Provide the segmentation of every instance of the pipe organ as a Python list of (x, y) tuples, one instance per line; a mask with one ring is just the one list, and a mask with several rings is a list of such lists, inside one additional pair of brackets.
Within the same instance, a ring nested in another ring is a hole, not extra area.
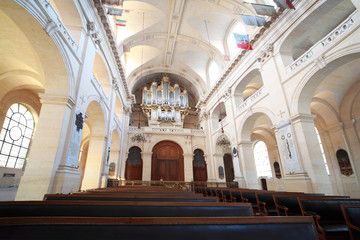
[(189, 107), (188, 94), (186, 90), (181, 91), (179, 84), (174, 84), (174, 86), (171, 86), (169, 77), (163, 75), (160, 85), (154, 81), (149, 88), (146, 85), (142, 90), (142, 102), (141, 106), (143, 111), (147, 116), (149, 122), (149, 126), (170, 125), (182, 128), (185, 116), (189, 114), (188, 113), (190, 108)]

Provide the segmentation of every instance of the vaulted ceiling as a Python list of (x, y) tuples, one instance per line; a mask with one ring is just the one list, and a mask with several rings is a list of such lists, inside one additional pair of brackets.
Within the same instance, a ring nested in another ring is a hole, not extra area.
[[(159, 81), (164, 74), (169, 75), (172, 81), (187, 89), (195, 103), (208, 92), (224, 70), (228, 67), (232, 59), (236, 57), (240, 49), (236, 48), (233, 32), (247, 33), (251, 36), (257, 28), (249, 26), (244, 27), (240, 14), (255, 15), (255, 11), (250, 4), (239, 0), (145, 0), (139, 1), (125, 0), (122, 5), (104, 5), (110, 7), (124, 9), (122, 16), (107, 15), (112, 26), (120, 52), (125, 47), (131, 51), (122, 53), (122, 61), (130, 90), (133, 94), (137, 95), (141, 85), (146, 84), (155, 80)], [(125, 20), (127, 26), (115, 26), (116, 19)], [(260, 2), (275, 5), (272, 0), (265, 0)], [(230, 56), (230, 61), (224, 61), (224, 55)]]

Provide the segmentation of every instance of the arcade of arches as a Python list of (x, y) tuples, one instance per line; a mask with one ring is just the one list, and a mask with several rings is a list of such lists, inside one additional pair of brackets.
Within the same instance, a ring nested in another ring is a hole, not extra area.
[[(248, 16), (256, 14), (249, 4), (240, 1), (166, 0), (124, 1), (123, 6), (107, 5), (105, 0), (2, 0), (0, 7), (0, 200), (41, 200), (46, 193), (62, 193), (106, 186), (108, 179), (141, 180), (232, 182), (241, 187), (260, 189), (309, 192), (360, 197), (360, 2), (356, 0), (293, 0), (296, 10), (279, 8), (272, 0), (257, 0), (251, 1), (275, 7), (279, 17), (265, 17), (271, 27), (247, 26), (232, 9), (237, 9)], [(232, 33), (246, 30), (253, 48), (252, 52), (237, 48)], [(125, 9), (122, 17), (105, 14), (109, 7)], [(116, 26), (116, 18), (127, 20), (126, 26)], [(138, 21), (138, 13), (144, 13), (144, 24)]]

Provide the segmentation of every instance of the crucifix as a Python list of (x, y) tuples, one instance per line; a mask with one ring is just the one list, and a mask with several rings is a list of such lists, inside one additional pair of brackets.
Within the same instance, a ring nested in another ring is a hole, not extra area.
[(285, 112), (286, 111), (282, 111), (280, 108), (279, 112), (280, 113), (276, 115), (281, 117), (279, 118), (282, 118), (282, 116)]
[(86, 103), (85, 102), (84, 98), (85, 96), (83, 94), (81, 97), (80, 95), (81, 103), (82, 104)]

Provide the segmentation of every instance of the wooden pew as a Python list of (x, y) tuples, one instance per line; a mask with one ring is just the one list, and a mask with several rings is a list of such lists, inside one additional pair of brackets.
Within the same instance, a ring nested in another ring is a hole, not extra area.
[(209, 240), (228, 239), (255, 240), (253, 239), (280, 240), (317, 240), (312, 217), (253, 217), (231, 218), (91, 218), (57, 217), (50, 218), (34, 217), (25, 217), (23, 218), (0, 218), (0, 230), (2, 239), (21, 240), (26, 239), (49, 240), (75, 240), (84, 239), (88, 240), (111, 239), (124, 239), (141, 240), (145, 239), (168, 240), (194, 240), (205, 239)]
[(350, 238), (352, 240), (356, 240), (360, 239), (360, 204), (340, 204), (349, 232)]
[(217, 197), (200, 197), (184, 196), (180, 197), (174, 196), (153, 196), (149, 195), (127, 196), (107, 195), (87, 194), (89, 195), (58, 194), (45, 194), (43, 200), (47, 201), (56, 200), (71, 200), (76, 201), (74, 200), (83, 201), (145, 201), (168, 202), (217, 202)]
[(130, 192), (71, 192), (70, 195), (78, 195), (85, 196), (89, 195), (108, 196), (134, 196), (132, 197), (139, 196), (148, 196), (167, 197), (192, 197), (201, 198), (204, 196), (201, 194), (197, 194), (193, 193), (189, 194), (184, 194), (180, 192), (168, 193), (164, 192), (160, 193), (152, 192), (134, 192), (128, 191)]
[(125, 191), (140, 192), (155, 192), (159, 193), (163, 192), (172, 193), (170, 192), (179, 193), (192, 193), (188, 191), (183, 191), (178, 189), (172, 188), (167, 188), (163, 186), (118, 186), (120, 187), (103, 188), (93, 189), (89, 189), (84, 192), (121, 192)]
[(345, 239), (349, 238), (348, 230), (340, 205), (343, 204), (360, 204), (360, 199), (337, 199), (314, 197), (299, 197), (298, 199), (301, 210), (304, 216), (309, 215), (314, 217), (318, 233), (319, 233), (320, 239)]
[(298, 216), (302, 215), (302, 212), (299, 204), (298, 197), (315, 197), (323, 198), (344, 199), (348, 199), (351, 197), (347, 196), (325, 196), (321, 194), (304, 194), (282, 193), (274, 193), (273, 197), (276, 208), (279, 217), (280, 216)]
[(0, 202), (0, 218), (5, 217), (55, 217), (107, 217), (230, 217), (253, 216), (251, 205), (244, 203), (231, 204), (221, 203), (177, 202), (122, 202), (72, 201), (12, 201), (10, 202)]
[(275, 194), (272, 192), (255, 192), (255, 194), (258, 206), (259, 214), (261, 216), (274, 216), (278, 215), (278, 214), (274, 200), (273, 195)]

